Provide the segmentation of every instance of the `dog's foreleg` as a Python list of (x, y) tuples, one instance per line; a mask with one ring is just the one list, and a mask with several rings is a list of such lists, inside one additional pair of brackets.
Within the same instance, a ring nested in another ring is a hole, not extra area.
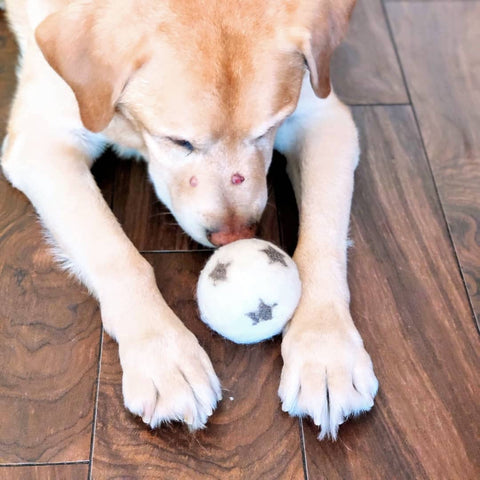
[(357, 132), (349, 111), (333, 94), (324, 100), (316, 99), (308, 83), (304, 83), (297, 111), (279, 128), (275, 145), (287, 158), (289, 175), (293, 184), (300, 213), (299, 241), (294, 256), (300, 271), (303, 291), (299, 306), (284, 334), (282, 349), (284, 363), (279, 391), (283, 409), (294, 415), (309, 415), (321, 428), (319, 439), (327, 435), (336, 438), (339, 425), (348, 417), (371, 408), (378, 384), (373, 372), (372, 363), (349, 313), (349, 292), (346, 273), (348, 224), (353, 186), (353, 177), (359, 154)]
[(57, 245), (68, 258), (73, 269), (100, 301), (103, 323), (106, 331), (118, 341), (120, 357), (123, 369), (123, 391), (126, 406), (152, 426), (171, 420), (185, 421), (191, 428), (202, 428), (220, 397), (219, 383), (208, 357), (195, 338), (166, 304), (157, 288), (152, 268), (128, 240), (103, 198), (90, 172), (91, 161), (89, 135), (79, 126), (71, 130), (74, 120), (61, 118), (61, 109), (54, 106), (43, 115), (35, 111), (35, 106), (28, 103), (22, 106), (22, 99), (28, 99), (30, 93), (20, 91), (13, 112), (1, 164), (8, 179), (29, 197)]

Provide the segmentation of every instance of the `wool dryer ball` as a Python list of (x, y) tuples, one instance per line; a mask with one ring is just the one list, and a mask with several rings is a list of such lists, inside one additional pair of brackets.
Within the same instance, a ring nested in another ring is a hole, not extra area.
[(197, 298), (201, 319), (216, 332), (234, 342), (243, 344), (259, 342), (280, 333), (293, 314), (299, 301), (301, 292), (301, 284), (296, 264), (288, 255), (272, 243), (258, 239), (249, 239), (234, 242), (220, 248), (211, 256), (200, 275), (197, 287)]

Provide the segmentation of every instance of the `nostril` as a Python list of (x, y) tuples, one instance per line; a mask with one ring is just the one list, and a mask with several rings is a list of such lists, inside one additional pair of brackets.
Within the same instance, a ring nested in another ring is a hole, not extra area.
[(209, 242), (215, 247), (219, 247), (227, 243), (229, 243), (225, 241), (225, 233), (221, 231), (211, 230), (207, 230), (207, 231), (206, 235)]
[(257, 232), (258, 228), (258, 222), (253, 222), (249, 224), (247, 228), (249, 232), (250, 232), (254, 237)]
[(231, 178), (231, 183), (235, 185), (237, 185), (243, 183), (245, 179), (241, 174), (237, 173), (235, 173)]
[(211, 242), (211, 238), (214, 233), (214, 231), (209, 229), (206, 229), (205, 233), (208, 240)]

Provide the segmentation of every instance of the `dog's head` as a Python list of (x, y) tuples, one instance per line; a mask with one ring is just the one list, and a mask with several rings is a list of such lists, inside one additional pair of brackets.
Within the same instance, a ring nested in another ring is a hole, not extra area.
[(354, 0), (177, 0), (166, 1), (150, 0), (83, 0), (73, 2), (45, 19), (36, 30), (37, 41), (46, 59), (71, 87), (77, 99), (83, 124), (97, 133), (119, 118), (140, 138), (149, 166), (149, 171), (158, 195), (169, 208), (185, 231), (200, 243), (219, 245), (241, 238), (252, 237), (267, 200), (266, 174), (270, 164), (275, 133), (281, 122), (295, 110), (306, 65), (309, 69), (312, 86), (318, 96), (325, 97), (330, 93), (329, 65), (331, 54), (343, 36)]

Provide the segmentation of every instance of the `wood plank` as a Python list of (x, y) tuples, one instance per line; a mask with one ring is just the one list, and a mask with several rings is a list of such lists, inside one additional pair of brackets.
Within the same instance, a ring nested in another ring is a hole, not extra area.
[(152, 431), (125, 410), (122, 404), (121, 375), (116, 344), (106, 337), (103, 352), (93, 464), (93, 477), (97, 480), (110, 478), (179, 479), (300, 479), (304, 478), (298, 422), (281, 412), (277, 392), (281, 363), (279, 339), (252, 346), (236, 345), (221, 338), (212, 332), (199, 320), (193, 295), (199, 272), (209, 253), (147, 254), (147, 259), (154, 265), (160, 289), (173, 309), (195, 334), (210, 356), (223, 386), (224, 399), (204, 430), (191, 435), (183, 426), (175, 425)]
[(56, 265), (44, 240), (41, 229), (31, 206), (23, 195), (14, 189), (0, 176), (0, 303), (0, 409), (2, 416), (0, 431), (0, 463), (70, 461), (87, 460), (89, 456), (100, 333), (100, 319), (96, 302), (90, 298), (89, 294)]
[(395, 54), (389, 35), (382, 8), (381, 0), (358, 0), (353, 13), (347, 37), (341, 46), (336, 51), (332, 60), (332, 82), (335, 90), (342, 100), (351, 104), (408, 103), (408, 98)]
[[(89, 458), (95, 386), (97, 374), (100, 323), (97, 306), (85, 290), (81, 288), (54, 264), (32, 207), (24, 196), (8, 184), (0, 173), (0, 408), (2, 419), (0, 426), (0, 463), (63, 461), (85, 460)], [(16, 55), (15, 43), (12, 36), (6, 29), (3, 14), (0, 13), (0, 136), (4, 136), (4, 123), (15, 86), (14, 66)], [(9, 468), (0, 472), (21, 472)]]
[(88, 476), (88, 464), (68, 464), (66, 465), (53, 465), (31, 466), (7, 467), (0, 468), (0, 480), (86, 480)]
[(351, 234), (355, 243), (350, 253), (349, 273), (352, 296), (352, 314), (373, 360), (380, 387), (374, 410), (358, 419), (346, 422), (340, 429), (339, 439), (336, 443), (316, 440), (317, 429), (305, 421), (305, 437), (309, 478), (348, 479), (358, 478), (379, 479), (391, 478), (402, 479), (460, 478), (472, 480), (480, 477), (480, 414), (478, 373), (480, 366), (480, 342), (473, 323), (469, 306), (449, 239), (443, 223), (441, 211), (410, 107), (358, 107), (354, 112), (363, 142), (363, 157), (357, 173)]
[[(125, 232), (140, 251), (186, 251), (197, 250), (205, 248), (194, 241), (179, 227), (173, 217), (158, 199), (148, 178), (145, 164), (141, 162), (124, 160), (117, 163), (115, 174), (114, 201), (113, 209)], [(268, 203), (259, 228), (259, 235), (263, 238), (274, 241), (278, 236), (278, 222), (273, 189), (270, 187)]]
[(398, 49), (434, 176), (476, 316), (480, 328), (480, 67), (480, 27), (480, 2), (428, 2), (424, 3), (390, 3), (387, 8)]

